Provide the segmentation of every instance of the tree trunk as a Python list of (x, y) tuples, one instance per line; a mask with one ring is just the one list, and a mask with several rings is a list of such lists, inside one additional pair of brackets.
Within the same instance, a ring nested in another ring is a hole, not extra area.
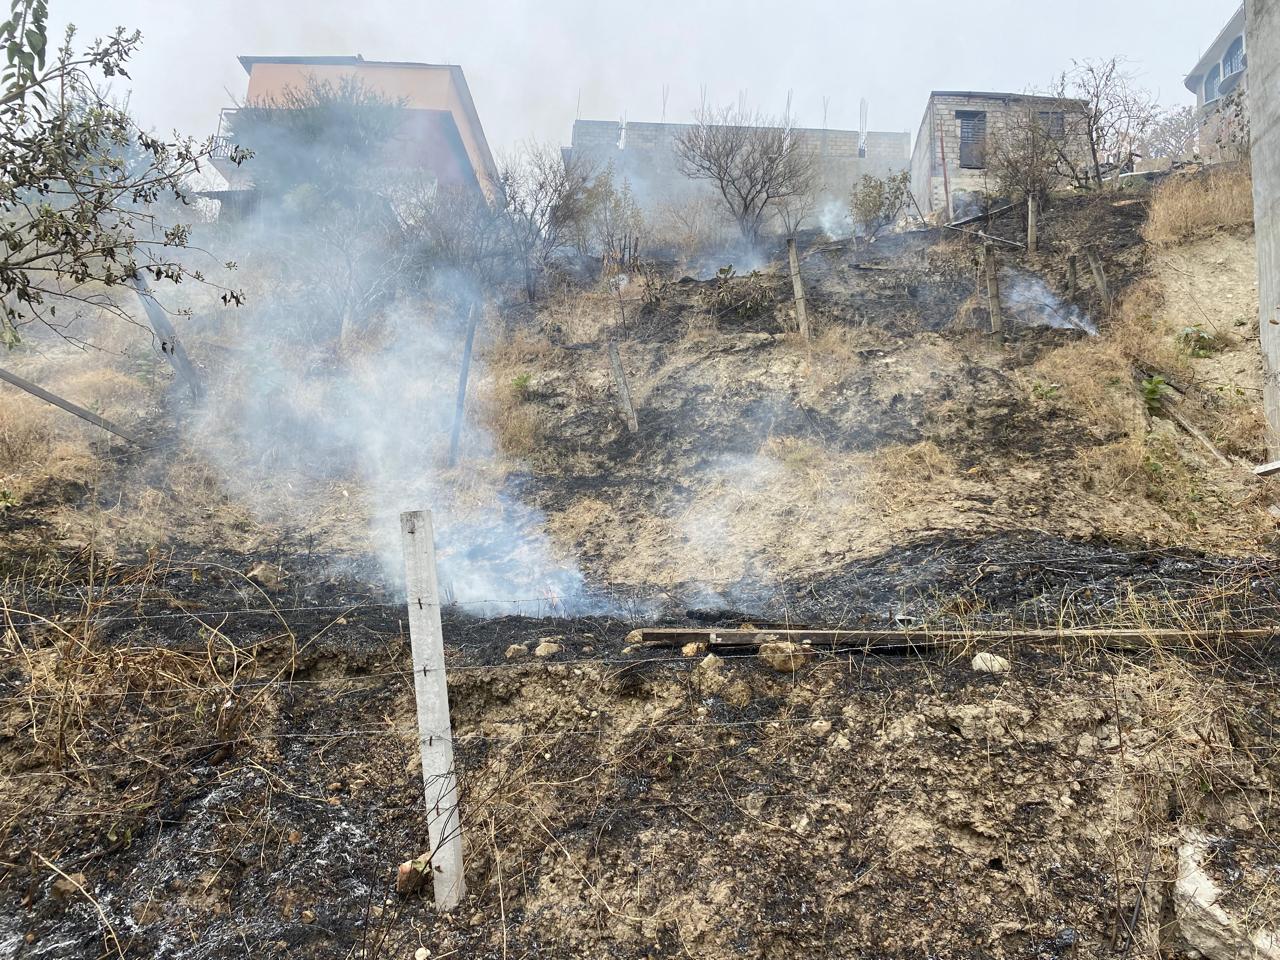
[(527, 254), (523, 260), (523, 268), (526, 291), (528, 302), (532, 304), (536, 299), (536, 284), (531, 264)]

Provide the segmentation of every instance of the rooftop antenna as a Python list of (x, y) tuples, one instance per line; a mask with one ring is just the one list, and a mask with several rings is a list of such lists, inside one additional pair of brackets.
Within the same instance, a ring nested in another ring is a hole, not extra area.
[(864, 96), (860, 101), (859, 153), (859, 157), (866, 157), (866, 151), (869, 104), (867, 99)]
[(577, 103), (575, 115), (575, 120), (581, 119), (581, 89), (580, 87), (577, 96)]
[(828, 129), (829, 124), (828, 119), (830, 100), (830, 96), (824, 95), (822, 99), (823, 108), (822, 129), (820, 140), (820, 154), (824, 159), (827, 153)]
[(665, 124), (669, 92), (669, 85), (665, 83), (662, 87), (662, 101), (661, 122)]

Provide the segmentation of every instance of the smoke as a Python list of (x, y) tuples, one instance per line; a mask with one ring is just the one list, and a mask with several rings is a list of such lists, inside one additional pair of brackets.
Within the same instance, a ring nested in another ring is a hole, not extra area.
[(817, 211), (817, 220), (821, 229), (828, 238), (832, 240), (850, 238), (853, 234), (853, 226), (849, 211), (846, 205), (833, 198), (828, 198)]
[[(484, 403), (497, 392), (481, 349), (472, 354), (460, 465), (449, 466), (449, 450), (470, 304), (483, 304), (487, 279), (470, 270), (448, 269), (437, 248), (410, 228), (396, 206), (406, 188), (439, 220), (449, 208), (429, 201), (444, 194), (435, 184), (406, 183), (372, 157), (352, 156), (351, 117), (370, 118), (365, 106), (349, 95), (322, 104), (337, 117), (332, 130), (294, 112), (257, 143), (256, 193), (249, 213), (226, 204), (204, 245), (242, 264), (238, 281), (247, 289), (249, 302), (230, 316), (208, 318), (205, 338), (231, 345), (194, 421), (193, 442), (231, 478), (232, 491), (261, 517), (325, 540), (314, 545), (319, 554), (347, 556), (359, 568), (372, 556), (389, 586), (403, 583), (399, 513), (427, 508), (433, 512), (440, 585), (444, 598), (477, 613), (592, 611), (602, 603), (584, 596), (584, 579), (574, 560), (559, 557), (547, 535), (542, 511), (522, 501), (485, 415)], [(257, 127), (271, 126), (271, 115), (258, 111)], [(476, 339), (483, 344), (486, 328), (482, 322)]]
[(1077, 331), (1093, 336), (1099, 334), (1096, 326), (1080, 308), (1064, 301), (1055, 294), (1041, 276), (1009, 266), (1003, 266), (1000, 271), (1001, 298), (1005, 309), (1025, 325)]

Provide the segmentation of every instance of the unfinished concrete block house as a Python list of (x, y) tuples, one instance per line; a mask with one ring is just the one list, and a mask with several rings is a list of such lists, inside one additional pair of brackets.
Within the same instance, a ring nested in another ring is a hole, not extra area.
[[(372, 61), (356, 56), (242, 56), (237, 58), (249, 77), (244, 103), (251, 105), (275, 104), (288, 90), (302, 90), (312, 79), (335, 84), (352, 77), (372, 92), (405, 105), (405, 119), (393, 145), (403, 163), (420, 168), (441, 185), (473, 188), (492, 201), (499, 189), (499, 175), (464, 75), (460, 66), (409, 62)], [(256, 208), (260, 200), (253, 184), (252, 163), (240, 167), (230, 162), (236, 108), (223, 109), (212, 163), (227, 181), (227, 189), (204, 194), (221, 202), (221, 217), (242, 216)]]
[(1069, 149), (1084, 151), (1086, 142), (1080, 121), (1083, 107), (1075, 101), (1013, 93), (959, 91), (934, 91), (930, 95), (911, 157), (912, 190), (923, 214), (939, 213), (951, 220), (979, 211), (982, 198), (995, 190), (988, 167), (989, 143), (1004, 134), (1013, 119), (1033, 116), (1054, 137), (1062, 137)]

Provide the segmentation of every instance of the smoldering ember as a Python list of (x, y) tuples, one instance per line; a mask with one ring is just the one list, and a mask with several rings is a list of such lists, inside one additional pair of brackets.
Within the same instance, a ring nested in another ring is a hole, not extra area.
[(494, 0), (468, 6), (302, 3), (159, 6), (131, 0), (11, 0), (3, 13), (0, 121), (0, 956), (20, 958), (903, 958), (1280, 959), (1280, 0), (1123, 7), (1086, 0), (1047, 23), (1039, 4), (771, 5), (711, 0), (694, 11)]

